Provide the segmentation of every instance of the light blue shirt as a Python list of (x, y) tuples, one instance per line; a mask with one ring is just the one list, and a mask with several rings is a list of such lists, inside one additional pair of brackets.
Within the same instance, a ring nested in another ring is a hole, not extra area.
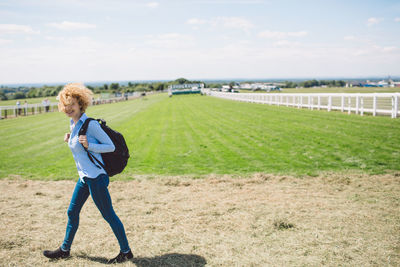
[[(89, 117), (84, 113), (76, 124), (74, 122), (72, 119), (70, 124), (71, 130), (70, 138), (68, 144), (72, 152), (76, 165), (80, 179), (84, 183), (83, 177), (95, 178), (102, 174), (106, 174), (106, 172), (103, 168), (99, 168), (94, 164), (90, 160), (83, 146), (79, 141), (79, 131), (86, 119)], [(114, 152), (115, 147), (112, 141), (106, 133), (102, 129), (100, 125), (97, 121), (92, 120), (89, 124), (86, 135), (88, 142), (88, 151), (90, 151), (93, 156), (103, 163), (103, 161), (100, 153)]]

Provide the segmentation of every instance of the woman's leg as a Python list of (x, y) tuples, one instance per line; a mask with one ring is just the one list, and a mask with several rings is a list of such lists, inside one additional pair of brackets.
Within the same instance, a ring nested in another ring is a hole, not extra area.
[(74, 237), (79, 225), (79, 216), (81, 209), (89, 196), (89, 189), (87, 184), (82, 183), (80, 179), (79, 179), (75, 187), (69, 207), (67, 212), (68, 216), (68, 221), (64, 241), (61, 247), (64, 251), (69, 251), (73, 241)]
[(108, 175), (101, 174), (96, 179), (92, 179), (88, 178), (84, 180), (88, 184), (89, 190), (94, 202), (104, 218), (108, 222), (112, 229), (119, 243), (121, 252), (125, 253), (130, 251), (130, 250), (123, 224), (113, 210), (111, 198), (108, 189), (109, 179)]

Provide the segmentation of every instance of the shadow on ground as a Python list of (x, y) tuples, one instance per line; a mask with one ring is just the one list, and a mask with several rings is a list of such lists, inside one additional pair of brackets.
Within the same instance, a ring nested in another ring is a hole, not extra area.
[[(173, 253), (167, 254), (161, 256), (151, 257), (144, 257), (142, 258), (138, 257), (133, 259), (132, 262), (136, 264), (139, 267), (148, 267), (165, 266), (196, 267), (201, 267), (205, 266), (207, 262), (206, 262), (205, 258), (197, 255), (191, 254), (184, 254)], [(108, 259), (103, 257), (94, 257), (86, 255), (77, 255), (78, 258), (86, 259), (92, 261), (106, 264)]]

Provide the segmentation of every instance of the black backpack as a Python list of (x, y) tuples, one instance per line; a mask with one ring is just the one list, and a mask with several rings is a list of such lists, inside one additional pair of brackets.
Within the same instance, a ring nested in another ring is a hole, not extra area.
[[(130, 156), (129, 151), (124, 138), (122, 134), (112, 129), (106, 125), (106, 121), (99, 119), (87, 118), (79, 131), (79, 135), (86, 135), (86, 134), (90, 121), (95, 120), (99, 122), (101, 127), (104, 131), (110, 138), (115, 146), (115, 151), (106, 153), (101, 153), (104, 165), (85, 148), (87, 152), (88, 156), (91, 161), (96, 167), (104, 169), (110, 177), (119, 173), (121, 173), (126, 166)], [(98, 163), (97, 165), (95, 161)]]

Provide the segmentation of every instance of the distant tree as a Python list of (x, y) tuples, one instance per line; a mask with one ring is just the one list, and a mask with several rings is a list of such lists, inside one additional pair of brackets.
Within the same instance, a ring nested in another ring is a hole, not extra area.
[(57, 96), (59, 91), (58, 92), (57, 88), (54, 88), (52, 91), (51, 95), (53, 96)]
[(346, 84), (346, 82), (342, 80), (340, 80), (336, 82), (336, 86), (340, 87), (344, 87)]
[(146, 87), (144, 87), (140, 85), (139, 85), (135, 87), (134, 90), (140, 92), (146, 91)]
[(163, 91), (165, 87), (166, 87), (164, 83), (160, 82), (161, 83), (157, 83), (154, 87), (156, 91)]
[(16, 94), (15, 92), (14, 99), (25, 99), (26, 97), (25, 93), (21, 92), (17, 92)]
[(108, 85), (106, 84), (103, 85), (104, 90), (108, 90)]
[(315, 80), (311, 80), (310, 83), (311, 87), (318, 86), (320, 85), (318, 81), (314, 79)]
[(110, 88), (111, 90), (116, 91), (119, 89), (119, 83), (111, 83)]
[(176, 83), (181, 84), (190, 83), (190, 81), (184, 78), (179, 78), (175, 80)]
[(208, 88), (222, 88), (222, 84), (218, 83), (212, 83), (208, 85)]
[(28, 99), (29, 98), (33, 98), (36, 97), (36, 92), (37, 94), (36, 89), (37, 88), (32, 87), (27, 94)]
[(303, 83), (302, 81), (302, 86), (306, 88), (312, 87), (311, 86), (311, 82), (309, 81), (304, 81)]
[(297, 83), (293, 82), (289, 81), (291, 82), (287, 82), (286, 85), (287, 88), (296, 88), (298, 86)]
[(0, 92), (0, 100), (8, 100), (8, 98), (4, 92)]

